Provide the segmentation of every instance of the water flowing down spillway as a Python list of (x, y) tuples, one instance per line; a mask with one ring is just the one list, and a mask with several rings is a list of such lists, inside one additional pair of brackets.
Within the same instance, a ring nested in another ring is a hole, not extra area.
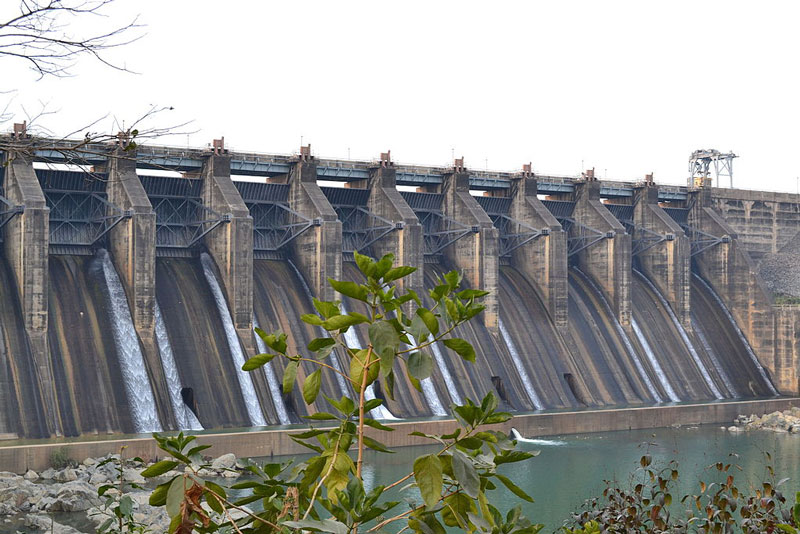
[[(267, 362), (262, 368), (269, 387), (271, 396), (277, 413), (280, 424), (285, 425), (291, 424), (291, 420), (286, 408), (282, 393), (281, 386), (276, 376), (271, 362)], [(260, 353), (269, 353), (268, 348), (263, 340), (260, 336), (256, 335), (256, 343)], [(260, 328), (260, 324), (254, 314), (253, 321), (254, 328)]]
[[(659, 382), (665, 390), (670, 401), (677, 402), (681, 400), (673, 388), (660, 365), (654, 353), (635, 318), (631, 318), (631, 324), (632, 328), (644, 351), (645, 355), (656, 375)], [(643, 368), (640, 372), (644, 373)]]
[(579, 368), (586, 378), (586, 382), (594, 386), (603, 400), (609, 404), (633, 404), (645, 402), (663, 402), (667, 395), (658, 389), (630, 340), (612, 311), (610, 305), (595, 284), (574, 266), (570, 271), (569, 283), (570, 311), (570, 340), (574, 348), (573, 352), (579, 359)]
[(242, 367), (246, 361), (224, 294), (215, 274), (212, 258), (206, 253), (202, 253), (201, 260), (204, 274), (212, 291), (219, 314), (223, 324), (231, 356), (236, 368), (236, 376), (238, 380), (250, 420), (251, 426), (266, 426), (267, 422), (262, 411), (252, 378), (249, 372), (243, 371)]
[(204, 428), (243, 427), (251, 425), (249, 417), (236, 376), (237, 370), (231, 356), (226, 335), (215, 301), (199, 260), (195, 258), (156, 258), (156, 295), (182, 385), (191, 395), (198, 418)]
[(498, 325), (502, 336), (510, 352), (514, 362), (517, 373), (518, 372), (532, 403), (537, 410), (542, 410), (544, 406), (541, 400), (538, 396), (531, 380), (527, 372), (514, 342), (504, 324), (501, 317)]
[(533, 285), (521, 271), (509, 266), (500, 266), (498, 305), (500, 341), (508, 355), (507, 360), (500, 351), (501, 365), (509, 370), (509, 386), (513, 388), (520, 387), (520, 393), (530, 405), (523, 408), (537, 410), (556, 407), (572, 407), (595, 404), (594, 395), (590, 393), (565, 341), (554, 325), (545, 306)]
[[(635, 270), (634, 273), (651, 291), (658, 299), (663, 310), (666, 311), (673, 325), (678, 332), (685, 346), (691, 355), (694, 362), (701, 373), (706, 384), (717, 400), (722, 400), (724, 396), (712, 378), (711, 374), (695, 348), (693, 343), (689, 338), (688, 334), (669, 304), (654, 284), (640, 272)], [(715, 370), (720, 374), (720, 378), (724, 383), (728, 383), (729, 379), (721, 368), (715, 365)]]
[(692, 279), (692, 319), (698, 337), (718, 356), (722, 367), (726, 369), (729, 377), (739, 395), (751, 396), (774, 396), (778, 393), (734, 318), (721, 299), (706, 281), (694, 273)]
[(182, 385), (164, 320), (158, 302), (155, 302), (155, 331), (164, 374), (166, 379), (171, 403), (178, 428), (182, 430), (203, 430), (203, 426), (192, 411), (185, 403), (181, 395)]
[(132, 433), (137, 431), (130, 404), (137, 400), (128, 396), (113, 332), (115, 327), (101, 259), (91, 256), (70, 256), (50, 255), (49, 260), (49, 304), (48, 337), (51, 360), (57, 386), (56, 391), (65, 434), (72, 435), (95, 432), (117, 432)]
[(137, 432), (161, 432), (161, 427), (157, 412), (152, 388), (149, 380), (140, 345), (133, 323), (126, 295), (116, 270), (107, 251), (102, 249), (98, 252), (107, 286), (112, 317), (113, 333), (117, 347), (117, 351), (135, 427)]

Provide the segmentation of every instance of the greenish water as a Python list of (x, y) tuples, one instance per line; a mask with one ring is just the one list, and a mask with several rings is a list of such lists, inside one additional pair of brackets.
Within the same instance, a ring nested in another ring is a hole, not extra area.
[[(505, 472), (537, 501), (532, 504), (522, 502), (524, 511), (532, 520), (546, 525), (544, 532), (553, 532), (590, 497), (601, 495), (605, 479), (627, 484), (635, 474), (641, 455), (650, 454), (656, 464), (665, 464), (671, 460), (677, 460), (680, 479), (672, 494), (699, 493), (698, 480), (709, 482), (718, 478), (707, 468), (717, 462), (731, 463), (740, 467), (732, 470), (739, 488), (745, 489), (766, 479), (765, 467), (770, 464), (774, 467), (777, 479), (789, 477), (783, 491), (791, 499), (795, 491), (800, 489), (800, 435), (780, 434), (764, 431), (734, 434), (713, 426), (692, 427), (598, 433), (555, 437), (533, 443), (521, 443), (521, 449), (540, 451), (540, 455), (526, 462), (511, 465)], [(367, 485), (388, 484), (406, 474), (416, 455), (435, 452), (436, 447), (401, 448), (393, 455), (370, 453), (364, 470)], [(519, 503), (519, 499), (502, 487), (496, 491), (491, 501), (503, 511)], [(399, 494), (404, 498), (418, 500), (416, 493), (409, 489)], [(766, 459), (765, 452), (772, 455), (771, 462)]]

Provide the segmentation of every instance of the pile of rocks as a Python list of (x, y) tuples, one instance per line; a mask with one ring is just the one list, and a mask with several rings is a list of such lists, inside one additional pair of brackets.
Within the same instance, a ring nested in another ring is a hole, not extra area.
[(734, 421), (735, 425), (728, 427), (727, 431), (734, 432), (740, 432), (748, 430), (766, 430), (777, 432), (800, 433), (800, 408), (793, 407), (783, 412), (777, 411), (762, 416), (752, 415), (747, 416), (743, 415), (738, 416)]
[[(25, 526), (31, 529), (62, 534), (72, 534), (76, 532), (73, 528), (55, 523), (48, 514), (55, 512), (78, 512), (86, 515), (99, 526), (109, 517), (102, 514), (104, 498), (97, 497), (100, 486), (109, 485), (116, 486), (107, 491), (105, 495), (119, 495), (118, 462), (103, 463), (110, 455), (104, 458), (88, 458), (80, 464), (62, 469), (50, 468), (40, 473), (30, 470), (23, 475), (0, 471), (0, 531), (3, 522), (10, 523), (12, 518), (23, 519)], [(148, 503), (151, 490), (134, 488), (131, 484), (155, 486), (181, 473), (172, 470), (149, 482), (140, 473), (151, 464), (130, 463), (124, 468), (125, 492), (134, 502), (134, 519), (148, 526), (153, 532), (167, 532), (169, 519), (164, 509), (152, 507)], [(199, 476), (211, 478), (218, 477), (234, 478), (240, 476), (244, 464), (232, 454), (226, 454), (211, 461), (209, 467), (200, 470)]]

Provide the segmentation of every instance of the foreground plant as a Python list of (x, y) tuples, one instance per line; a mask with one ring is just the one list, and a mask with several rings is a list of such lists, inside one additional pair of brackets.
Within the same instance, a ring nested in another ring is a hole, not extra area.
[[(301, 361), (319, 366), (302, 381), (302, 397), (309, 406), (319, 397), (322, 372), (341, 374), (354, 393), (335, 399), (324, 396), (332, 411), (316, 412), (305, 418), (324, 425), (290, 436), (315, 454), (302, 464), (250, 464), (245, 468), (253, 477), (229, 488), (246, 494), (234, 499), (225, 489), (201, 476), (204, 465), (201, 454), (208, 446), (194, 446), (194, 436), (156, 437), (160, 447), (174, 458), (158, 462), (141, 474), (146, 477), (160, 476), (180, 466), (188, 467), (154, 490), (149, 504), (166, 507), (172, 521), (169, 532), (268, 532), (301, 530), (341, 534), (411, 530), (420, 534), (444, 534), (446, 527), (489, 534), (536, 534), (542, 527), (527, 520), (517, 507), (503, 515), (486, 495), (501, 484), (521, 499), (531, 501), (530, 497), (497, 469), (502, 465), (526, 460), (535, 454), (516, 450), (516, 443), (503, 433), (481, 427), (506, 422), (512, 415), (497, 411), (498, 401), (490, 392), (478, 405), (468, 399), (464, 405), (450, 407), (459, 425), (452, 432), (442, 435), (415, 434), (440, 445), (438, 452), (417, 457), (405, 476), (386, 486), (365, 489), (362, 474), (365, 448), (391, 454), (389, 448), (366, 433), (367, 428), (384, 433), (394, 430), (369, 417), (369, 412), (384, 403), (381, 399), (366, 400), (366, 389), (378, 380), (392, 399), (398, 370), (421, 392), (421, 381), (430, 378), (434, 363), (427, 349), (438, 341), (467, 361), (475, 361), (475, 349), (465, 340), (451, 336), (458, 326), (477, 316), (485, 308), (479, 301), (487, 292), (462, 288), (459, 272), (449, 272), (429, 293), (433, 308), (427, 309), (412, 289), (400, 295), (394, 283), (416, 271), (414, 267), (394, 267), (392, 254), (377, 261), (357, 253), (354, 258), (364, 278), (362, 282), (328, 280), (337, 293), (364, 303), (366, 313), (344, 312), (340, 301), (313, 301), (317, 313), (302, 316), (304, 322), (323, 328), (329, 335), (309, 342), (307, 355), (287, 354), (286, 335), (255, 330), (272, 352), (248, 359), (243, 369), (253, 371), (277, 357), (288, 360), (283, 378), (284, 394), (293, 389)], [(400, 502), (385, 499), (384, 491), (415, 486), (422, 498), (400, 506)], [(369, 334), (366, 348), (348, 346), (344, 333), (361, 324)], [(347, 356), (348, 372), (341, 372), (328, 362), (334, 349)]]

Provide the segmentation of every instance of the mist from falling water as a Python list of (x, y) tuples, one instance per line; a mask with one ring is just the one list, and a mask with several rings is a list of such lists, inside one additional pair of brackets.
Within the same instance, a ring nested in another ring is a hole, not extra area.
[(162, 431), (157, 412), (153, 393), (146, 369), (137, 334), (133, 323), (127, 298), (119, 277), (107, 251), (101, 248), (98, 252), (108, 292), (112, 317), (113, 335), (135, 430), (140, 433), (158, 432)]
[[(273, 402), (280, 424), (285, 425), (291, 424), (291, 420), (287, 411), (282, 393), (282, 390), (270, 361), (265, 364), (262, 368), (268, 385)], [(255, 338), (258, 349), (260, 353), (267, 353), (268, 349), (262, 338), (256, 334)], [(254, 328), (260, 328), (258, 321), (254, 314), (252, 319)]]
[(224, 295), (213, 268), (213, 261), (207, 253), (202, 253), (201, 260), (204, 275), (212, 292), (224, 329), (231, 356), (237, 373), (238, 380), (250, 421), (252, 426), (266, 426), (267, 424), (259, 403), (250, 373), (241, 369), (246, 360)]
[[(602, 292), (591, 279), (575, 266), (574, 268), (592, 288), (600, 300), (604, 307), (635, 366), (640, 376), (645, 383), (651, 395), (657, 403), (662, 403), (663, 399), (655, 387), (639, 357), (632, 345), (630, 340), (615, 315), (610, 305)], [(652, 353), (646, 350), (647, 355), (651, 362), (651, 364), (656, 363), (653, 367), (657, 374), (663, 375), (660, 366)], [(665, 385), (665, 390), (669, 391), (671, 388), (664, 377)], [(677, 400), (676, 394), (673, 400)], [(636, 334), (636, 328), (634, 330)]]
[(532, 403), (537, 410), (544, 410), (544, 405), (536, 392), (517, 350), (516, 346), (505, 326), (503, 321), (500, 317), (498, 322), (501, 335), (506, 344), (513, 361), (515, 367), (522, 381), (528, 395)]
[(719, 296), (709, 284), (701, 277), (695, 273), (692, 275), (705, 287), (715, 300), (724, 313), (735, 330), (739, 338), (764, 381), (774, 396), (779, 394), (773, 385), (766, 372), (753, 351), (743, 332), (741, 330), (727, 307)]
[(162, 313), (159, 304), (155, 301), (155, 331), (160, 355), (176, 422), (180, 430), (204, 430), (203, 426), (192, 411), (183, 400), (181, 393), (182, 386)]
[[(714, 382), (707, 368), (699, 356), (687, 333), (669, 304), (660, 292), (648, 278), (638, 271), (635, 271), (656, 296), (664, 309), (666, 310), (674, 326), (678, 331), (686, 347), (687, 348), (701, 373), (705, 382), (717, 400), (722, 400), (724, 396)], [(724, 377), (724, 373), (721, 368), (716, 368), (725, 383), (729, 381)]]

